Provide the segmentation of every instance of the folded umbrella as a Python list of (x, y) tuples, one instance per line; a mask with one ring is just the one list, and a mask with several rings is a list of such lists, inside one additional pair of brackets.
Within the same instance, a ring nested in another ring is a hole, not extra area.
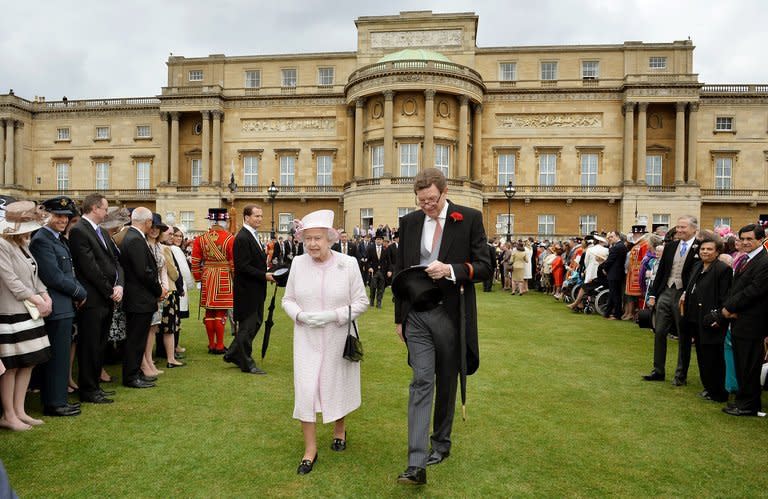
[(464, 286), (461, 284), (460, 291), (460, 323), (459, 327), (460, 345), (460, 387), (462, 407), (462, 419), (466, 422), (466, 396), (467, 374), (467, 364), (466, 357), (467, 353), (466, 338), (466, 304), (464, 290)]

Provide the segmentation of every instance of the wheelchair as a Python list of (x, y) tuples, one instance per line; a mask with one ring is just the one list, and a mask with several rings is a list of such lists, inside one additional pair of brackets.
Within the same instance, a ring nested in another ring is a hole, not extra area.
[(606, 282), (601, 280), (591, 292), (588, 292), (584, 298), (584, 306), (583, 310), (585, 314), (597, 313), (604, 316), (607, 310), (609, 299), (609, 289)]

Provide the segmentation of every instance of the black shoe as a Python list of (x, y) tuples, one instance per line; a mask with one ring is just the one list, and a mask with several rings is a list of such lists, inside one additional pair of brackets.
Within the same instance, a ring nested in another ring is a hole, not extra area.
[(139, 374), (139, 379), (145, 382), (148, 382), (153, 383), (157, 381), (157, 376), (148, 376), (143, 374)]
[(675, 377), (672, 382), (671, 384), (674, 386), (683, 386), (687, 385), (687, 380), (683, 378)]
[(227, 352), (226, 348), (221, 348), (223, 349), (213, 349), (212, 353), (215, 355), (225, 355)]
[(72, 403), (67, 403), (65, 406), (70, 408), (79, 409), (81, 408), (81, 404), (79, 402), (76, 402)]
[(208, 350), (208, 354), (214, 354), (216, 353), (216, 349), (209, 347)]
[(267, 374), (266, 372), (256, 366), (255, 366), (248, 369), (241, 370), (245, 373), (260, 375), (264, 375)]
[(444, 460), (450, 456), (450, 452), (441, 453), (435, 450), (431, 450), (428, 456), (427, 461), (427, 466), (435, 465), (440, 463)]
[(80, 398), (81, 402), (84, 402), (98, 404), (109, 404), (114, 402), (114, 400), (107, 397), (98, 392), (94, 394), (88, 395), (81, 394)]
[(171, 363), (167, 363), (166, 366), (168, 369), (183, 367), (187, 365), (185, 363), (175, 364)]
[(706, 390), (705, 390), (697, 394), (699, 397), (706, 400), (712, 400), (712, 399), (708, 391)]
[(427, 483), (426, 476), (426, 469), (413, 466), (409, 466), (405, 471), (398, 476), (397, 482), (402, 484), (417, 485), (423, 485)]
[(318, 459), (317, 452), (313, 460), (303, 459), (300, 463), (297, 469), (297, 474), (301, 475), (305, 475), (311, 472), (315, 463), (316, 463)]
[(642, 376), (643, 380), (648, 381), (663, 381), (665, 380), (665, 376), (661, 375), (657, 372), (653, 370), (650, 374)]
[(47, 416), (61, 417), (74, 416), (81, 414), (81, 409), (68, 405), (53, 407), (43, 407), (43, 414)]
[(138, 377), (137, 379), (124, 383), (124, 386), (131, 388), (138, 388), (136, 389), (145, 388), (149, 388), (154, 387), (157, 385), (153, 382), (146, 381)]
[(110, 396), (114, 396), (116, 393), (116, 391), (112, 390), (104, 390), (100, 389), (99, 393), (103, 396), (107, 397)]
[(228, 354), (225, 353), (223, 357), (223, 360), (228, 363), (235, 363), (234, 359)]
[(721, 410), (725, 413), (734, 416), (757, 416), (757, 411), (751, 410), (747, 410), (741, 409), (737, 407), (726, 407)]
[(333, 440), (331, 446), (331, 450), (336, 451), (338, 452), (343, 451), (346, 449), (346, 431), (345, 431), (343, 439), (335, 438)]

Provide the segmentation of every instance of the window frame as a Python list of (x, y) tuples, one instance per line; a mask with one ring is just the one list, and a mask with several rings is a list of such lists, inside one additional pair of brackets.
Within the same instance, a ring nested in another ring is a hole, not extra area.
[(649, 56), (648, 66), (649, 70), (656, 71), (660, 71), (667, 70), (667, 56)]
[[(498, 234), (503, 235), (507, 235), (507, 223), (508, 213), (497, 213), (496, 219), (496, 223), (497, 227), (501, 224)], [(509, 217), (510, 223), (510, 227), (509, 234), (511, 235), (515, 233), (515, 214), (510, 212)]]
[(278, 212), (277, 228), (276, 232), (281, 233), (289, 233), (291, 228), (292, 223), (294, 219), (294, 216), (292, 212)]
[(597, 222), (598, 218), (597, 214), (583, 214), (579, 216), (579, 226), (581, 234), (580, 235), (584, 236), (588, 235), (597, 230)]
[[(374, 216), (374, 208), (360, 208), (360, 213), (359, 217), (361, 230), (362, 229), (367, 231), (373, 224)], [(365, 224), (365, 220), (370, 220), (370, 224), (366, 226)]]
[[(107, 141), (111, 140), (111, 126), (95, 126), (95, 130), (94, 141)], [(100, 131), (105, 131), (104, 137), (99, 135)]]
[[(537, 234), (540, 236), (551, 236), (555, 235), (556, 227), (556, 216), (553, 214), (539, 214), (537, 217)], [(547, 230), (547, 227), (551, 225), (551, 232)], [(542, 226), (546, 227), (542, 232)], [(543, 223), (542, 221), (542, 217), (545, 217)], [(549, 217), (552, 217), (550, 222)]]
[(371, 145), (371, 178), (379, 178), (383, 177), (384, 171), (384, 148), (383, 144)]
[[(281, 68), (281, 88), (296, 88), (298, 85), (298, 70), (294, 66), (290, 68)], [(287, 79), (287, 72), (293, 72), (292, 85), (290, 79)]]
[[(714, 224), (713, 229), (716, 229), (721, 226), (727, 226), (731, 228), (733, 227), (732, 224), (732, 217), (728, 216), (730, 217), (715, 217), (714, 220)], [(727, 220), (727, 223), (724, 222)]]
[[(646, 157), (646, 170), (645, 175), (646, 185), (651, 186), (663, 186), (664, 164), (664, 156), (661, 154), (648, 154)], [(651, 164), (652, 159), (657, 158), (659, 165)], [(658, 177), (658, 183), (653, 182), (649, 179), (653, 178)], [(651, 170), (658, 166), (658, 173)]]
[[(450, 178), (450, 158), (451, 146), (448, 144), (438, 144), (440, 143), (434, 145), (434, 167), (440, 169), (446, 178)], [(438, 154), (438, 150), (443, 150), (445, 154)], [(439, 162), (441, 159), (445, 159), (444, 163)]]
[(202, 82), (204, 78), (204, 70), (200, 69), (194, 69), (188, 71), (188, 82)]
[[(399, 155), (399, 176), (409, 178), (415, 177), (419, 171), (419, 144), (415, 142), (398, 143)], [(404, 154), (408, 154), (407, 158), (408, 162), (404, 162)]]
[[(558, 154), (555, 152), (540, 152), (538, 159), (538, 185), (544, 187), (551, 187), (557, 185), (557, 164)], [(545, 158), (550, 158), (553, 160), (552, 165), (544, 164)], [(544, 171), (544, 165), (548, 170), (551, 165), (553, 171)], [(551, 181), (548, 180), (551, 175)]]
[[(261, 88), (261, 69), (252, 69), (250, 70), (245, 70), (244, 75), (244, 88)], [(251, 76), (256, 74), (257, 78), (255, 80), (255, 86)]]
[[(593, 152), (582, 152), (580, 155), (580, 187), (592, 187), (597, 186), (597, 184), (599, 173), (599, 163), (600, 157), (599, 153)], [(585, 182), (585, 175), (589, 179), (590, 177), (594, 177), (593, 183)], [(593, 158), (594, 160), (594, 164), (585, 164), (585, 160), (589, 160)], [(588, 170), (594, 167), (594, 172), (590, 171), (585, 172), (585, 165)]]
[[(499, 80), (503, 82), (513, 82), (517, 81), (517, 73), (516, 62), (508, 62), (499, 62)], [(505, 77), (506, 73), (511, 73), (511, 77)], [(505, 69), (511, 69), (511, 72), (505, 71)]]
[[(733, 187), (733, 172), (734, 158), (731, 156), (716, 156), (714, 162), (714, 170), (713, 174), (714, 184), (714, 188), (720, 190), (731, 190)], [(728, 175), (718, 173), (721, 168), (721, 163), (728, 161)]]
[[(581, 76), (582, 80), (598, 80), (600, 76), (600, 64), (599, 60), (582, 60), (581, 63)], [(594, 74), (587, 75), (587, 65), (594, 65)]]
[(200, 186), (202, 182), (202, 158), (191, 158), (190, 161), (190, 185), (194, 187)]
[(724, 132), (731, 133), (735, 132), (734, 125), (734, 120), (733, 116), (720, 115), (715, 117), (715, 121), (714, 132)]
[(179, 211), (179, 225), (188, 233), (193, 230), (195, 219), (195, 212), (191, 210)]
[[(333, 184), (333, 156), (330, 154), (318, 154), (315, 161), (316, 165), (316, 182), (318, 187), (331, 187)], [(321, 172), (321, 168), (326, 169), (328, 170)], [(321, 163), (328, 163), (321, 165)]]
[[(540, 61), (540, 81), (558, 81), (558, 61)], [(545, 71), (549, 71), (544, 67), (547, 67), (552, 70), (552, 77), (549, 78), (545, 77)]]
[(67, 161), (59, 161), (55, 163), (56, 175), (56, 190), (61, 191), (66, 191), (70, 189), (71, 169), (71, 162)]
[[(330, 66), (317, 67), (317, 85), (323, 87), (332, 87), (335, 82), (335, 68)], [(330, 71), (330, 82), (326, 83), (323, 82), (323, 76), (322, 72), (324, 71)]]
[(296, 167), (296, 156), (291, 154), (284, 154), (279, 156), (279, 185), (289, 187), (295, 185)]
[[(136, 125), (136, 133), (135, 138), (138, 139), (151, 139), (152, 137), (152, 126), (149, 124), (143, 124), (141, 125)], [(146, 129), (148, 133), (145, 135), (143, 135), (139, 132), (143, 129)]]
[[(146, 190), (151, 189), (151, 172), (152, 162), (148, 160), (138, 160), (136, 163), (136, 186), (137, 190)], [(142, 175), (142, 169), (146, 166), (146, 179)], [(144, 181), (147, 184), (143, 184)]]
[(244, 186), (258, 186), (260, 159), (259, 155), (245, 155), (243, 158), (243, 174), (242, 181)]
[(95, 184), (95, 189), (101, 191), (109, 189), (109, 178), (110, 162), (106, 160), (99, 160), (94, 162)]
[(56, 142), (67, 142), (71, 141), (71, 127), (68, 126), (64, 127), (57, 127)]

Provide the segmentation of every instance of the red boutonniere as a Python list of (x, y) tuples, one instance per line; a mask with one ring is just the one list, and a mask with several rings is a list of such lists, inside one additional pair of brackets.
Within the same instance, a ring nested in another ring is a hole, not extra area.
[(449, 217), (455, 222), (461, 222), (463, 219), (463, 215), (459, 212), (453, 212), (449, 214)]

